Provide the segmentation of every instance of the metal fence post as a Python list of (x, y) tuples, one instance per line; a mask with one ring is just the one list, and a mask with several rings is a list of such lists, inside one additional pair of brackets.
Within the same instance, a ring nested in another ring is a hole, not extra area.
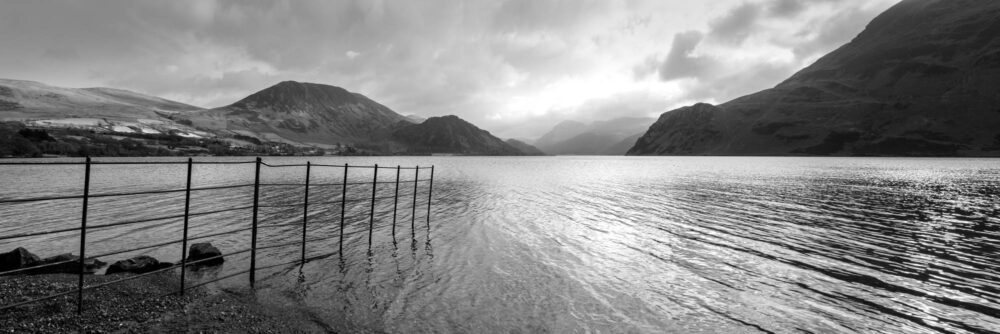
[(349, 167), (346, 162), (344, 165), (344, 171), (342, 184), (341, 213), (340, 225), (339, 246), (339, 257), (343, 259), (344, 226), (345, 220), (346, 202), (348, 169)]
[(430, 228), (431, 203), (433, 184), (434, 168), (433, 164), (431, 167), (431, 172), (429, 181), (428, 192), (427, 216), (427, 222), (428, 232)]
[(417, 204), (417, 193), (419, 181), (419, 173), (420, 167), (416, 166), (415, 172), (414, 185), (414, 189), (412, 209), (411, 218), (411, 237), (414, 242), (416, 240), (415, 235), (415, 215)]
[(302, 263), (305, 263), (306, 246), (307, 230), (308, 212), (309, 192), (310, 181), (311, 163), (307, 161), (306, 168), (306, 174), (304, 195), (303, 214), (302, 241), (301, 255), (301, 259)]
[(395, 232), (396, 228), (397, 210), (399, 190), (399, 182), (401, 166), (397, 165), (397, 169), (395, 185), (395, 189), (393, 209), (392, 233), (392, 239), (394, 246), (396, 243)]
[(83, 306), (83, 297), (84, 277), (86, 236), (87, 216), (89, 194), (91, 171), (91, 158), (86, 156), (85, 169), (84, 190), (82, 206), (80, 241), (79, 272), (78, 289), (78, 314), (82, 314)]
[(259, 194), (261, 158), (257, 157), (256, 162), (255, 175), (254, 192), (253, 205), (251, 237), (251, 259), (249, 277), (251, 287), (254, 287), (255, 283), (256, 248), (258, 221)]
[(185, 196), (185, 202), (183, 226), (182, 249), (180, 284), (180, 294), (184, 296), (185, 286), (186, 256), (189, 227), (189, 218), (190, 204), (192, 179), (193, 163), (193, 159), (189, 157), (187, 167), (187, 174)]
[(377, 187), (378, 169), (378, 165), (375, 163), (373, 170), (372, 192), (370, 212), (369, 230), (368, 243), (368, 252), (371, 252), (372, 241), (373, 227), (374, 216), (376, 195)]

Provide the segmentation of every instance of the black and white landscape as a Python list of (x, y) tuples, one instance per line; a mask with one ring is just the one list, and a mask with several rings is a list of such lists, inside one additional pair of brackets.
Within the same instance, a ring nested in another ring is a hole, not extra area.
[(488, 1), (97, 1), (0, 1), (0, 329), (16, 332), (223, 332), (564, 333), (1000, 333), (1000, 44), (1000, 2), (988, 0), (838, 0), (608, 1), (510, 0)]

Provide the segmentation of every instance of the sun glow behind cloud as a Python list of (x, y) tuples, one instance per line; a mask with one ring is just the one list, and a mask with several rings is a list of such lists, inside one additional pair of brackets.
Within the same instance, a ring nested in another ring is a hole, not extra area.
[(103, 0), (99, 1), (13, 1), (0, 3), (0, 77), (34, 80), (61, 86), (108, 86), (133, 90), (206, 107), (222, 106), (285, 79), (337, 85), (366, 95), (402, 113), (432, 116), (455, 114), (503, 137), (537, 137), (561, 120), (593, 121), (625, 116), (655, 116), (669, 109), (700, 101), (720, 103), (773, 85), (858, 34), (869, 20), (898, 0), (728, 0), (705, 2), (665, 0), (565, 0), (291, 1), (257, 2), (222, 0), (160, 1)]

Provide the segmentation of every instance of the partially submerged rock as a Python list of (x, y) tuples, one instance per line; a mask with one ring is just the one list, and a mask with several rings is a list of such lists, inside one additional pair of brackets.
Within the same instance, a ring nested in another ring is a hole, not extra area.
[(125, 272), (138, 274), (145, 273), (173, 266), (173, 264), (168, 262), (161, 262), (151, 256), (141, 255), (126, 260), (118, 261), (109, 267), (105, 274), (112, 274)]
[[(39, 264), (39, 268), (31, 270), (31, 274), (71, 273), (79, 273), (80, 264), (78, 256), (72, 254), (66, 253), (43, 259)], [(98, 259), (84, 259), (84, 268), (83, 272), (86, 274), (93, 274), (108, 264)]]
[(191, 245), (188, 255), (187, 261), (188, 263), (209, 258), (216, 257), (218, 258), (197, 263), (196, 265), (203, 265), (208, 266), (221, 265), (224, 261), (221, 251), (210, 243), (197, 243)]
[(12, 251), (0, 254), (0, 272), (4, 272), (19, 269), (31, 267), (37, 265), (40, 261), (39, 257), (22, 247), (18, 247)]
[[(0, 254), (0, 272), (22, 269), (29, 269), (17, 272), (20, 274), (43, 274), (66, 273), (80, 273), (80, 265), (79, 256), (67, 253), (41, 259), (21, 246), (11, 252)], [(104, 262), (94, 258), (90, 259), (84, 259), (84, 274), (92, 274), (96, 272), (101, 268), (108, 264)]]

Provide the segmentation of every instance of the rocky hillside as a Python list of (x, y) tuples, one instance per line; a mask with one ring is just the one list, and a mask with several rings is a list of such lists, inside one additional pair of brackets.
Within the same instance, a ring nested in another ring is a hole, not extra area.
[(536, 142), (535, 146), (547, 153), (561, 155), (624, 155), (636, 140), (655, 120), (651, 118), (624, 117), (605, 121), (594, 122), (587, 124), (575, 121), (565, 121), (560, 123)]
[(665, 112), (628, 152), (634, 155), (862, 155), (885, 156), (1000, 156), (1000, 55), (1000, 2), (975, 0), (905, 0), (878, 16), (856, 38), (775, 87), (716, 106), (700, 104)]
[(165, 121), (165, 116), (175, 113), (200, 110), (201, 108), (177, 102), (124, 90), (108, 88), (62, 88), (31, 81), (0, 79), (0, 121), (81, 118), (108, 119), (119, 121), (136, 121), (140, 119)]
[(398, 153), (425, 154), (441, 153), (446, 154), (475, 155), (523, 155), (521, 151), (487, 132), (455, 116), (430, 117), (422, 123), (403, 125), (392, 133), (392, 139), (401, 146), (406, 148), (405, 152)]
[(351, 92), (339, 87), (320, 84), (285, 81), (253, 94), (229, 106), (198, 112), (191, 115), (190, 119), (196, 126), (214, 129), (223, 129), (270, 140), (283, 139), (301, 143), (332, 144), (338, 142), (368, 144), (387, 140), (395, 126), (400, 122), (411, 123), (407, 118), (380, 104), (360, 94)]

